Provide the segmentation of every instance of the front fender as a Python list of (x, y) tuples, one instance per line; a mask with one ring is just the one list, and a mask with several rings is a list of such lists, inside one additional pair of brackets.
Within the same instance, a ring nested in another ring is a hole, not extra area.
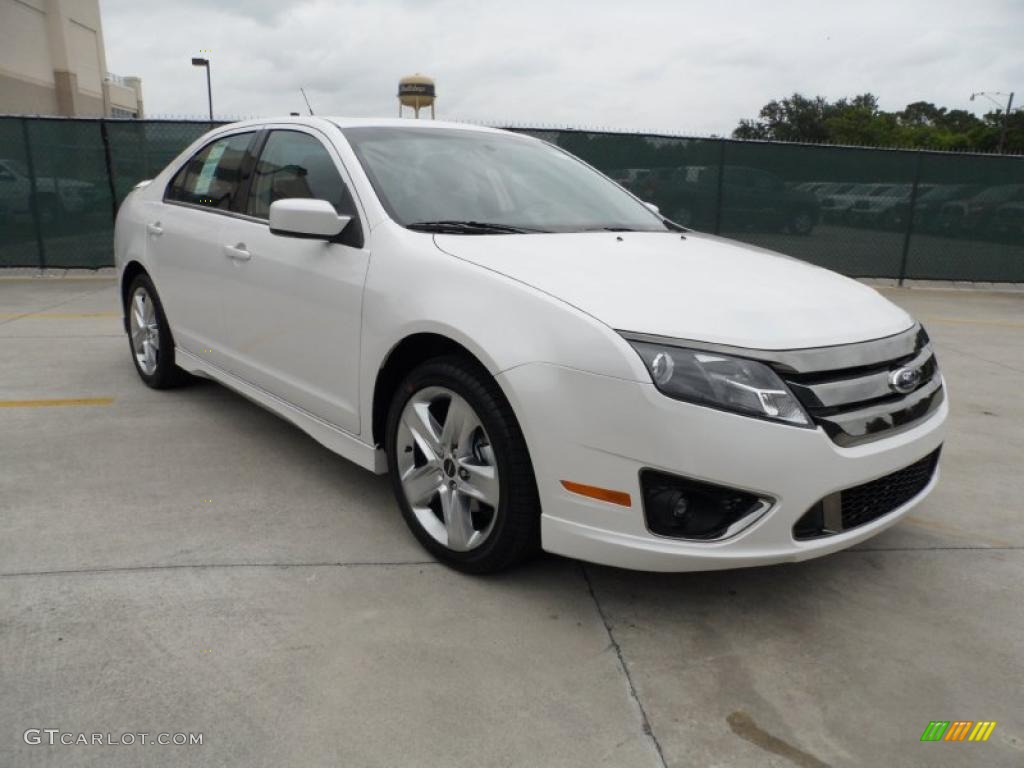
[(650, 380), (640, 358), (616, 332), (597, 319), (555, 297), (502, 274), (440, 251), (429, 234), (413, 232), (387, 223), (373, 231), (373, 251), (364, 294), (363, 340), (361, 352), (360, 400), (364, 424), (372, 424), (373, 396), (377, 374), (395, 346), (409, 336), (423, 332), (441, 335), (467, 348), (494, 376), (526, 363), (544, 362), (634, 381)]

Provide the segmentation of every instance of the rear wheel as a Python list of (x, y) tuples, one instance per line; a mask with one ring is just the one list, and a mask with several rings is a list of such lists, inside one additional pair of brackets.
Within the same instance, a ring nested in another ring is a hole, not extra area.
[(442, 562), (463, 571), (479, 573), (497, 571), (521, 561), (534, 552), (539, 539), (539, 506), (535, 480), (523, 436), (512, 410), (492, 377), (476, 364), (459, 357), (446, 357), (425, 363), (410, 373), (398, 390), (391, 405), (386, 432), (386, 450), (393, 489), (406, 522), (421, 544)]
[(131, 283), (125, 308), (128, 318), (129, 342), (135, 367), (140, 377), (147, 386), (158, 389), (179, 386), (188, 380), (188, 374), (176, 366), (174, 359), (174, 342), (159, 297), (149, 276), (143, 273), (136, 276)]

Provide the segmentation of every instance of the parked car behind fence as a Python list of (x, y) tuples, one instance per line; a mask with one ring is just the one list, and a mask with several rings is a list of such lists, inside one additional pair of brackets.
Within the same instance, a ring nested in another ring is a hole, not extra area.
[(701, 230), (714, 230), (717, 215), (722, 230), (785, 231), (801, 235), (809, 235), (820, 219), (820, 204), (812, 192), (787, 185), (779, 176), (761, 169), (734, 165), (724, 166), (719, 190), (719, 168), (699, 165), (651, 169), (648, 173), (635, 173), (636, 169), (626, 169), (630, 174), (621, 174), (618, 180), (642, 198), (656, 203), (664, 214), (674, 221)]
[(949, 236), (983, 235), (992, 231), (994, 217), (998, 208), (1009, 203), (1024, 202), (1024, 184), (1007, 184), (989, 187), (967, 199), (954, 200), (942, 206), (939, 226), (942, 232)]
[[(99, 201), (95, 184), (76, 179), (52, 176), (36, 176), (35, 181), (35, 199), (41, 220), (45, 223), (57, 220), (63, 212), (80, 213), (93, 207)], [(9, 215), (31, 215), (32, 195), (32, 183), (27, 169), (20, 163), (11, 159), (0, 159), (0, 208), (6, 209)]]

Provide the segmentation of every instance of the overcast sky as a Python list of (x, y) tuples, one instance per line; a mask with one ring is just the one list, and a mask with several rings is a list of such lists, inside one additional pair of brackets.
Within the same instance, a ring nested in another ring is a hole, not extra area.
[(398, 78), (418, 71), (433, 76), (438, 86), (438, 117), (537, 125), (557, 124), (727, 135), (742, 117), (754, 117), (765, 101), (797, 92), (834, 98), (871, 91), (888, 111), (920, 99), (983, 113), (993, 105), (967, 99), (973, 90), (1016, 91), (1024, 103), (1024, 0), (884, 0), (773, 0), (619, 0), (475, 0), (100, 0), (109, 68), (116, 74), (141, 76), (148, 116), (206, 114), (204, 72), (190, 66), (190, 58), (210, 48), (215, 114), (234, 117), (282, 114), (304, 107), (298, 87), (305, 86), (317, 114), (395, 115)]

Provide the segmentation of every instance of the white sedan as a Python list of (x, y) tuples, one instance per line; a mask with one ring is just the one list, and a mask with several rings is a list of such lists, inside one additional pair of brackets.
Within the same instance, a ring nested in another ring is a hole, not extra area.
[(542, 549), (581, 559), (637, 569), (675, 571), (738, 567), (806, 559), (848, 547), (892, 525), (935, 486), (948, 404), (928, 335), (912, 318), (867, 286), (791, 258), (681, 228), (598, 172), (555, 146), (527, 136), (459, 124), (309, 117), (247, 121), (212, 130), (126, 199), (117, 216), (115, 251), (131, 353), (140, 378), (152, 388), (172, 387), (195, 375), (215, 379), (301, 427), (328, 448), (376, 473), (389, 473), (402, 515), (423, 546), (445, 563), (473, 573), (502, 569)]

